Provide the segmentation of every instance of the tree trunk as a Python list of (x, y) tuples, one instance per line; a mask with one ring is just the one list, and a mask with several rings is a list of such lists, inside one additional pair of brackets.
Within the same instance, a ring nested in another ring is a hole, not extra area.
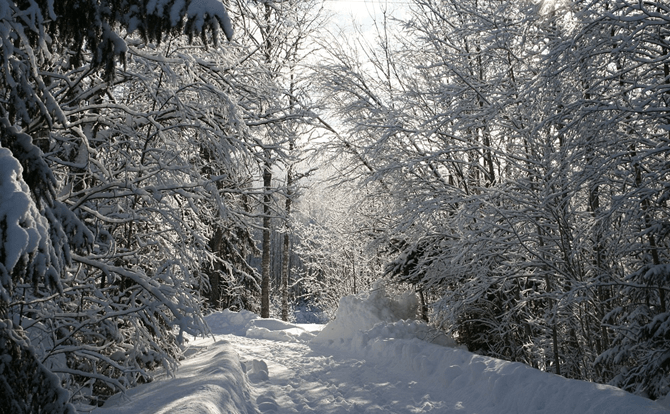
[(262, 266), (261, 295), (261, 318), (269, 318), (270, 314), (270, 309), (269, 292), (270, 288), (271, 242), (270, 238), (271, 234), (270, 230), (271, 222), (271, 190), (272, 178), (271, 163), (269, 159), (269, 154), (266, 154), (266, 159), (263, 174), (264, 195), (263, 202), (263, 228), (262, 251)]
[(292, 188), (293, 184), (293, 175), (291, 166), (289, 166), (287, 173), (287, 195), (285, 203), (285, 210), (286, 217), (285, 232), (283, 236), (282, 262), (281, 275), (281, 317), (283, 321), (288, 321), (288, 287), (290, 256), (291, 253), (290, 248), (291, 222), (290, 221), (291, 208), (293, 192)]
[[(209, 296), (210, 306), (214, 309), (220, 309), (221, 301), (221, 294), (220, 290), (221, 278), (221, 272), (222, 268), (221, 263), (217, 261), (211, 265), (209, 273), (210, 292)], [(222, 239), (223, 237), (223, 231), (218, 227), (215, 233), (209, 243), (212, 252), (218, 257), (220, 253)]]
[(428, 323), (429, 321), (427, 304), (425, 299), (425, 295), (422, 289), (419, 289), (418, 291), (420, 299), (420, 315), (421, 319)]

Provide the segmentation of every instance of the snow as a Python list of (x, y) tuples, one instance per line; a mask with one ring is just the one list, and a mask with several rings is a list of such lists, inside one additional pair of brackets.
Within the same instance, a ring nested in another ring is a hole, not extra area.
[[(35, 254), (39, 250), (46, 253), (49, 249), (47, 245), (48, 237), (48, 224), (35, 205), (30, 196), (30, 191), (22, 176), (23, 170), (19, 162), (7, 148), (0, 148), (0, 238), (3, 242), (0, 247), (0, 295), (4, 296), (6, 292), (2, 288), (8, 288), (10, 281), (7, 279), (21, 259), (28, 255)], [(39, 255), (33, 260), (39, 264), (45, 260), (44, 255)], [(37, 269), (43, 274), (47, 269)]]
[(0, 147), (0, 193), (2, 197), (0, 205), (0, 221), (6, 222), (6, 227), (2, 239), (7, 241), (3, 246), (4, 265), (8, 273), (12, 271), (22, 255), (34, 249), (36, 235), (29, 226), (23, 225), (27, 218), (27, 212), (31, 210), (31, 202), (27, 186), (22, 179), (22, 169), (19, 163), (11, 154), (9, 150)]
[(160, 378), (150, 384), (142, 385), (110, 398), (102, 409), (96, 409), (94, 413), (125, 413), (129, 414), (140, 413), (167, 413), (198, 414), (257, 413), (256, 409), (252, 401), (249, 383), (236, 353), (231, 343), (224, 340), (213, 341), (201, 350), (197, 344), (192, 350), (196, 353), (183, 363), (175, 377)]
[[(219, 23), (222, 27), (227, 38), (232, 40), (233, 32), (232, 24), (226, 9), (221, 0), (191, 0), (186, 11), (189, 20), (194, 20), (194, 26), (197, 31), (201, 31), (205, 23), (206, 16), (216, 18)], [(169, 14), (171, 24), (174, 26), (181, 20), (186, 3), (186, 0), (176, 0), (170, 9)], [(146, 6), (147, 14), (155, 14), (158, 16), (163, 16), (168, 2), (167, 0), (150, 0)], [(134, 27), (135, 23), (129, 26)]]
[(417, 316), (418, 302), (416, 295), (407, 293), (396, 300), (389, 297), (381, 284), (376, 283), (371, 291), (358, 295), (345, 296), (340, 300), (336, 319), (329, 323), (316, 338), (316, 342), (339, 341), (349, 339), (358, 334), (371, 329), (378, 325), (382, 326), (386, 323), (403, 320), (413, 320)]
[(220, 0), (192, 0), (188, 7), (187, 14), (189, 19), (195, 19), (195, 27), (197, 31), (201, 31), (205, 20), (205, 14), (216, 18), (221, 25), (228, 40), (232, 39), (233, 33), (232, 23), (231, 22), (225, 7)]
[(510, 413), (527, 414), (540, 412), (550, 414), (581, 413), (620, 413), (633, 414), (670, 412), (658, 403), (625, 392), (614, 387), (567, 379), (539, 371), (522, 364), (503, 361), (474, 354), (454, 346), (453, 340), (412, 318), (416, 312), (416, 298), (410, 293), (393, 298), (379, 284), (370, 292), (342, 299), (335, 319), (325, 326), (312, 324), (294, 324), (272, 319), (262, 319), (253, 313), (224, 311), (211, 314), (206, 319), (212, 331), (212, 337), (192, 339), (184, 361), (174, 378), (164, 377), (150, 384), (140, 386), (110, 400), (94, 414), (183, 412), (188, 413), (433, 413)]
[(185, 5), (185, 0), (176, 0), (173, 5), (170, 12), (170, 16), (171, 24), (174, 26), (178, 25), (177, 24), (181, 19), (183, 15), (183, 11), (182, 11)]
[(6, 19), (9, 15), (9, 5), (8, 3), (4, 1), (0, 1), (0, 19)]
[[(109, 39), (114, 46), (113, 53), (116, 55), (120, 55), (126, 53), (128, 49), (127, 45), (124, 39), (117, 34), (107, 23), (103, 24), (105, 30), (103, 34), (103, 39), (105, 40)], [(82, 158), (88, 154), (84, 153), (79, 153)], [(89, 159), (84, 159), (87, 161)]]

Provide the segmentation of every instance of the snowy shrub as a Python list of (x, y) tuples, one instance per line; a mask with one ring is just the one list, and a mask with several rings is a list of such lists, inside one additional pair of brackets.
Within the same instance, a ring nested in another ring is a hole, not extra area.
[(418, 302), (416, 294), (412, 291), (405, 292), (397, 297), (388, 294), (383, 282), (376, 282), (371, 290), (357, 295), (350, 295), (342, 297), (338, 307), (336, 316), (317, 336), (316, 341), (323, 342), (346, 339), (350, 339), (359, 332), (368, 331), (377, 325), (404, 320), (415, 320), (418, 315)]

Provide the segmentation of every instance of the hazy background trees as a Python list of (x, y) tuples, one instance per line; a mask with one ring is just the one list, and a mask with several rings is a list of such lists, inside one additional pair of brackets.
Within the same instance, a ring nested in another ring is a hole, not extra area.
[(296, 181), (306, 172), (294, 170), (296, 164), (302, 157), (301, 150), (313, 132), (312, 98), (307, 90), (309, 73), (304, 61), (314, 48), (310, 41), (321, 27), (325, 18), (320, 1), (275, 0), (259, 2), (235, 1), (235, 20), (239, 22), (239, 39), (248, 51), (251, 65), (240, 67), (240, 75), (257, 83), (258, 90), (244, 107), (246, 122), (256, 143), (255, 152), (261, 161), (258, 167), (263, 196), (257, 200), (260, 207), (261, 251), (261, 297), (260, 314), (264, 317), (270, 316), (270, 301), (273, 294), (272, 237), (274, 231), (281, 229), (284, 235), (280, 251), (282, 255), (278, 289), (281, 295), (281, 318), (288, 319), (288, 282), (291, 224), (291, 206), (297, 194)]

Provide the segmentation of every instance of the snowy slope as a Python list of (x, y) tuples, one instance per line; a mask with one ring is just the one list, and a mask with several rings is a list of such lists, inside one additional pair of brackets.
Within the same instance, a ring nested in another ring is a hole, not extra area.
[[(374, 291), (355, 298), (347, 297), (342, 299), (336, 320), (328, 325), (315, 339), (315, 343), (325, 343), (328, 347), (385, 365), (388, 370), (400, 375), (410, 372), (417, 374), (428, 384), (444, 390), (443, 401), (450, 407), (461, 412), (484, 413), (595, 413), (619, 413), (624, 414), (662, 412), (666, 409), (648, 400), (628, 393), (614, 387), (569, 379), (537, 370), (525, 365), (477, 355), (458, 348), (442, 346), (435, 343), (448, 344), (449, 340), (440, 337), (418, 321), (396, 320), (396, 314), (410, 314), (405, 298), (397, 301), (388, 298), (381, 287)], [(372, 326), (362, 324), (360, 315), (379, 315), (378, 323)]]
[(258, 413), (252, 401), (249, 383), (238, 357), (230, 342), (223, 340), (209, 340), (208, 342), (196, 341), (190, 350), (192, 354), (180, 367), (175, 377), (159, 378), (153, 382), (128, 390), (125, 395), (118, 394), (108, 400), (103, 408), (93, 410), (97, 414), (110, 413), (125, 414), (148, 413), (157, 414), (171, 413), (194, 414), (247, 414)]
[(175, 378), (165, 378), (129, 391), (126, 397), (117, 396), (94, 414), (125, 413), (303, 413), (492, 413), (556, 413), (619, 413), (623, 414), (670, 413), (661, 405), (612, 387), (568, 379), (538, 371), (524, 365), (480, 356), (452, 346), (453, 342), (418, 321), (401, 319), (413, 315), (416, 304), (411, 294), (394, 301), (379, 288), (371, 293), (342, 299), (336, 319), (326, 326), (291, 324), (271, 319), (264, 320), (249, 312), (220, 312), (206, 317), (215, 337), (194, 340), (189, 351), (192, 355), (184, 361)]

